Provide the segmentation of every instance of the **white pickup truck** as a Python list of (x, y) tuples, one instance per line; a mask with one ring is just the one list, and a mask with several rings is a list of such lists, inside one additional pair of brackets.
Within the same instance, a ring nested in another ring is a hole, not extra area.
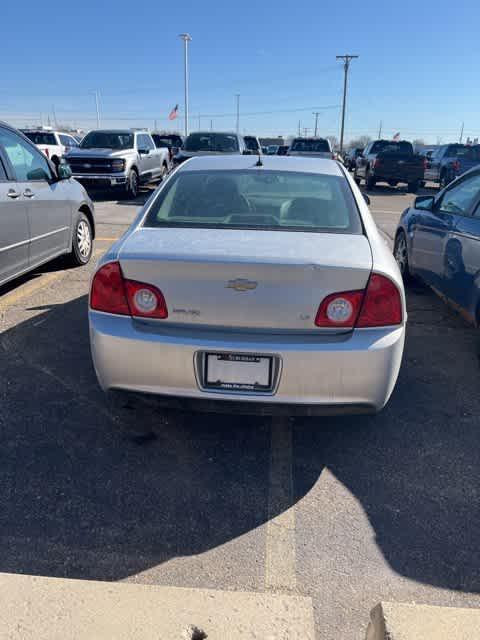
[(70, 166), (74, 177), (88, 189), (113, 189), (118, 190), (127, 197), (134, 198), (138, 195), (139, 184), (163, 180), (170, 168), (169, 152), (167, 148), (157, 148), (150, 134), (146, 131), (124, 130), (92, 130), (84, 137), (78, 148), (66, 154), (65, 159)]
[(71, 134), (47, 129), (22, 129), (22, 133), (28, 138), (52, 161), (55, 166), (58, 166), (63, 156), (71, 150), (78, 147), (78, 142)]

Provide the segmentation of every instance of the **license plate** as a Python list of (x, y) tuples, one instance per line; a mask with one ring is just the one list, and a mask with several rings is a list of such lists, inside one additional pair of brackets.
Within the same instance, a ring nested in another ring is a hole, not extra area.
[(205, 360), (205, 387), (226, 390), (259, 391), (270, 391), (272, 387), (272, 357), (243, 354), (207, 353)]

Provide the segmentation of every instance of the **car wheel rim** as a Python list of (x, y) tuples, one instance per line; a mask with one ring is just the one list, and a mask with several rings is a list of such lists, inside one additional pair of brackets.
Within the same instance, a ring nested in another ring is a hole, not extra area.
[(77, 244), (78, 250), (81, 256), (85, 259), (89, 257), (91, 249), (91, 235), (89, 225), (83, 220), (78, 223), (77, 228)]
[(402, 274), (404, 274), (406, 270), (407, 260), (408, 260), (407, 253), (407, 249), (405, 239), (402, 234), (398, 239), (395, 254), (395, 258)]

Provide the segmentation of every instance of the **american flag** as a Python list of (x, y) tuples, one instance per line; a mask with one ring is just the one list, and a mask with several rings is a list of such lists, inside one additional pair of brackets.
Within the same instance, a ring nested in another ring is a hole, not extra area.
[(174, 108), (171, 111), (168, 117), (170, 119), (168, 120), (173, 120), (177, 118), (178, 114), (178, 104), (176, 104)]
[(393, 141), (397, 141), (396, 142), (400, 140), (400, 132), (397, 132), (393, 137)]

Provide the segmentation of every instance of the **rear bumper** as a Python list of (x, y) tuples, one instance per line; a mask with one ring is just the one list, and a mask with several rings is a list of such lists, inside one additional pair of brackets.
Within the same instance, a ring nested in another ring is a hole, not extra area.
[[(215, 330), (183, 329), (163, 324), (142, 323), (127, 317), (117, 316), (89, 310), (91, 350), (98, 380), (104, 390), (118, 389), (207, 402), (225, 402), (240, 403), (248, 410), (248, 405), (265, 406), (265, 413), (278, 412), (296, 413), (292, 406), (304, 413), (362, 413), (379, 411), (387, 402), (395, 385), (402, 360), (405, 332), (405, 327), (359, 330), (340, 336), (310, 335), (272, 335)], [(279, 364), (273, 393), (204, 390), (201, 369), (202, 354), (207, 351), (272, 355)]]
[(384, 181), (386, 182), (393, 181), (406, 184), (424, 180), (424, 172), (417, 169), (407, 170), (401, 172), (395, 171), (389, 171), (386, 169), (379, 168), (378, 170), (373, 170), (371, 174), (377, 182)]

